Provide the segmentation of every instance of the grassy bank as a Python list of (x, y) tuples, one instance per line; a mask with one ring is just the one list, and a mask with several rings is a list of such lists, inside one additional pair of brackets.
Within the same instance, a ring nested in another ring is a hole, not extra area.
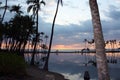
[(21, 76), (26, 74), (26, 65), (24, 59), (20, 56), (16, 55), (18, 54), (7, 52), (0, 52), (0, 76), (8, 75), (12, 75)]

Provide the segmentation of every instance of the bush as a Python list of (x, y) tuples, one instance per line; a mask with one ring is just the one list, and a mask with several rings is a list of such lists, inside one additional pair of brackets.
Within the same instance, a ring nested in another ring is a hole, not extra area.
[(8, 52), (3, 52), (1, 53), (0, 54), (0, 75), (10, 75), (8, 74), (12, 75), (10, 74), (15, 75), (25, 75), (26, 73), (26, 67), (24, 59), (20, 56), (19, 56), (16, 54), (12, 54)]

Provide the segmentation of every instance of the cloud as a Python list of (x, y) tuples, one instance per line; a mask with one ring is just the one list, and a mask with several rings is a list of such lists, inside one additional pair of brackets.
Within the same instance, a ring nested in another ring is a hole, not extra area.
[(116, 0), (117, 3), (120, 3), (120, 0)]
[[(76, 48), (76, 49), (81, 47), (81, 43), (83, 43), (83, 40), (86, 39), (90, 40), (93, 39), (93, 32), (92, 21), (90, 20), (85, 20), (87, 21), (83, 21), (81, 24), (81, 25), (74, 24), (66, 25), (61, 25), (55, 24), (55, 28), (53, 41), (53, 45), (54, 47), (52, 48), (65, 48), (63, 49), (67, 48), (69, 49), (73, 47)], [(120, 40), (118, 39), (120, 39), (119, 34), (120, 36), (120, 27), (119, 29), (120, 22), (119, 24), (120, 20), (118, 18), (116, 21), (114, 15), (113, 17), (111, 13), (116, 14), (112, 12), (116, 12), (117, 11), (112, 11), (106, 14), (111, 15), (111, 17), (109, 16), (112, 20), (101, 20), (103, 30), (104, 34), (104, 36), (105, 40), (116, 39)], [(52, 25), (51, 23), (47, 23), (43, 21), (42, 24), (43, 25), (46, 27), (41, 27), (42, 30), (46, 32), (50, 35), (51, 25)], [(82, 45), (83, 47), (83, 44)]]
[(120, 20), (120, 11), (119, 11), (115, 9), (111, 11), (110, 12), (108, 16), (109, 17), (116, 21), (116, 20)]
[(109, 12), (106, 12), (105, 15), (111, 20), (103, 21), (102, 22), (103, 30), (105, 38), (108, 39), (115, 39), (119, 40), (120, 39), (119, 34), (120, 36), (120, 17), (119, 13), (120, 15), (120, 10), (118, 10), (118, 8), (114, 6), (110, 6), (110, 8)]

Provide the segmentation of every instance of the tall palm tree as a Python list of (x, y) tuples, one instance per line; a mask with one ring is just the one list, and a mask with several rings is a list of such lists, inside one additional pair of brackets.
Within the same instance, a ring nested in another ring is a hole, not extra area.
[(1, 49), (3, 38), (3, 32), (4, 30), (3, 25), (4, 24), (0, 23), (0, 51)]
[[(0, 2), (0, 8), (1, 10), (1, 6), (2, 2)], [(0, 15), (0, 23), (1, 21), (1, 13)]]
[(52, 25), (51, 34), (49, 47), (47, 56), (46, 61), (44, 66), (44, 70), (48, 71), (48, 63), (51, 50), (52, 43), (54, 31), (54, 27), (56, 18), (58, 12), (59, 4), (61, 3), (62, 6), (63, 4), (62, 0), (58, 0), (57, 3), (56, 11), (55, 14)]
[(34, 47), (34, 51), (32, 55), (31, 62), (31, 63), (29, 64), (34, 65), (34, 57), (36, 49), (37, 43), (38, 38), (37, 40), (38, 36), (38, 20), (39, 22), (38, 18), (39, 16), (38, 12), (41, 8), (41, 4), (44, 4), (45, 6), (45, 2), (42, 0), (43, 1), (37, 0), (27, 0), (27, 4), (31, 4), (30, 5), (27, 10), (27, 12), (31, 12), (29, 11), (33, 10), (33, 17), (34, 19), (36, 15), (36, 40), (35, 38), (36, 41)]
[(5, 0), (5, 6), (0, 8), (4, 8), (4, 11), (1, 19), (0, 22), (3, 22), (6, 12), (8, 7), (8, 2), (7, 4), (8, 0)]
[(98, 5), (96, 0), (89, 0), (90, 9), (91, 9), (92, 20), (94, 31), (94, 36), (96, 51), (96, 57), (97, 63), (98, 75), (98, 79), (101, 80), (110, 80), (109, 73), (108, 72), (108, 68), (106, 56), (105, 51), (105, 44), (103, 36), (102, 28), (100, 19)]

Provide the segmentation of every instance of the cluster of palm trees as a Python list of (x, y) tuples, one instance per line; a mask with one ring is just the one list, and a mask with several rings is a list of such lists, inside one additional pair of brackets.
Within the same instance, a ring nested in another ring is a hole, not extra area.
[[(0, 8), (5, 10), (3, 14), (4, 16), (1, 17), (0, 22), (0, 50), (3, 49), (5, 49), (11, 51), (22, 51), (20, 50), (24, 51), (26, 47), (26, 44), (27, 46), (30, 42), (32, 46), (32, 47), (37, 48), (36, 46), (38, 46), (39, 44), (40, 48), (46, 48), (44, 49), (49, 48), (45, 45), (47, 45), (47, 41), (48, 37), (44, 32), (38, 32), (38, 23), (37, 23), (39, 21), (35, 22), (35, 21), (32, 14), (32, 16), (24, 15), (21, 14), (24, 13), (20, 10), (21, 8), (21, 6), (19, 5), (14, 5), (10, 7), (10, 6), (6, 8), (5, 6), (6, 6), (7, 6), (7, 0), (6, 1), (6, 5), (1, 7)], [(16, 15), (7, 22), (3, 22), (7, 8), (8, 10), (9, 8), (10, 12), (14, 12), (15, 14)], [(36, 27), (36, 22), (37, 24), (37, 25)]]
[[(119, 48), (119, 44), (120, 46), (119, 41), (115, 40), (108, 40), (106, 41), (105, 42), (105, 47), (110, 49)], [(90, 40), (84, 39), (85, 47), (86, 48), (90, 47), (89, 46), (89, 45), (93, 47), (93, 49), (95, 45), (93, 44), (95, 43), (94, 39)]]
[(119, 45), (120, 42), (116, 40), (109, 40), (105, 41), (105, 43), (107, 48), (107, 46), (112, 49), (117, 48), (119, 48), (120, 43)]
[(3, 23), (1, 27), (2, 28), (1, 30), (2, 32), (0, 33), (2, 33), (0, 37), (1, 41), (0, 40), (1, 44), (0, 48), (2, 48), (2, 43), (4, 47), (5, 45), (4, 49), (11, 50), (19, 50), (24, 49), (26, 44), (27, 44), (27, 39), (28, 41), (30, 37), (31, 38), (35, 33), (34, 34), (35, 30), (34, 32), (35, 29), (33, 25), (34, 25), (34, 23), (31, 18), (32, 17), (26, 16), (28, 15), (24, 16), (19, 16), (17, 15), (8, 22)]

